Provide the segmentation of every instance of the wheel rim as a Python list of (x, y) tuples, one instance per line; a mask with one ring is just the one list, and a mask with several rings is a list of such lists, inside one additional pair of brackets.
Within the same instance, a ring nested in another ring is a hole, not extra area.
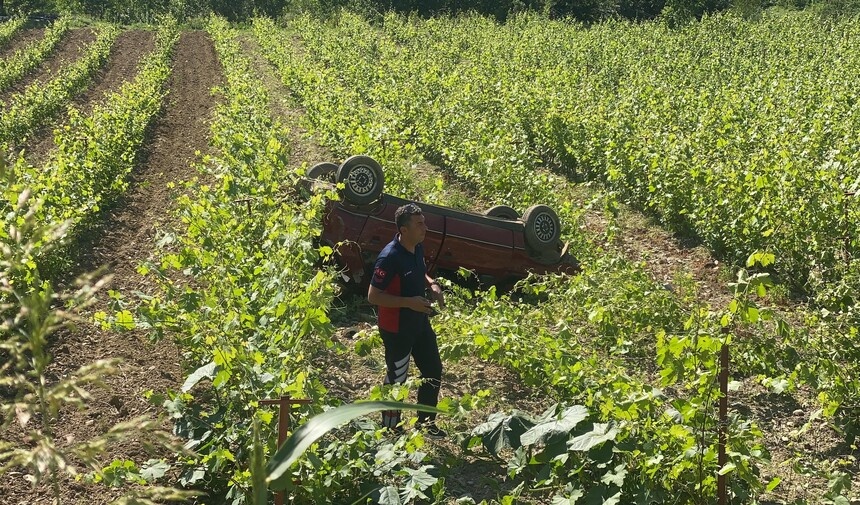
[(371, 169), (368, 166), (362, 165), (351, 170), (347, 178), (349, 186), (353, 192), (359, 195), (366, 195), (372, 192), (375, 185), (375, 178)]
[(535, 236), (543, 242), (550, 242), (554, 237), (556, 229), (552, 216), (546, 213), (541, 213), (536, 217), (534, 226), (535, 230)]

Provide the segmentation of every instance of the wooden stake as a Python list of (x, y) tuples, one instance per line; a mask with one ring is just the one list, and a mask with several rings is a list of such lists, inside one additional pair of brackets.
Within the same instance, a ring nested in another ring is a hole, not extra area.
[[(287, 396), (282, 396), (278, 399), (274, 400), (261, 400), (260, 405), (276, 405), (279, 407), (278, 428), (278, 449), (282, 446), (286, 439), (287, 434), (289, 430), (289, 419), (292, 405), (301, 405), (310, 404), (312, 400), (306, 399), (293, 399)], [(284, 493), (281, 491), (275, 494), (275, 505), (284, 505)]]
[[(727, 411), (729, 363), (729, 347), (726, 343), (722, 343), (720, 355), (720, 363), (719, 384), (721, 395), (719, 402), (718, 443), (718, 465), (721, 470), (727, 463), (726, 447), (727, 437)], [(717, 475), (718, 505), (727, 505), (726, 474)]]

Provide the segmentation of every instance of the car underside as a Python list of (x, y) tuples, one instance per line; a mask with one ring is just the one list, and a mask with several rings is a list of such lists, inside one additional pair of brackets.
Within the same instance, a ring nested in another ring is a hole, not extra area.
[(520, 218), (515, 210), (507, 206), (496, 206), (482, 214), (403, 199), (383, 192), (384, 177), (381, 166), (372, 158), (365, 156), (353, 156), (338, 166), (332, 163), (323, 163), (313, 166), (308, 174), (314, 184), (323, 181), (343, 183), (340, 194), (341, 199), (327, 202), (321, 241), (335, 250), (343, 278), (346, 282), (366, 286), (372, 266), (378, 254), (397, 234), (394, 215), (397, 208), (408, 203), (416, 203), (421, 207), (428, 230), (423, 245), (429, 274), (436, 275), (440, 272), (456, 273), (462, 269), (472, 271), (481, 284), (509, 285), (531, 273), (540, 274), (555, 272), (576, 273), (579, 269), (578, 262), (567, 252), (567, 245), (560, 240), (561, 225), (555, 212), (546, 205), (533, 205)]

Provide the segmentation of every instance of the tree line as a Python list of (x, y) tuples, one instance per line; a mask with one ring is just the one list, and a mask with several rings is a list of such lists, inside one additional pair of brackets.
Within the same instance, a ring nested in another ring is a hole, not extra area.
[(235, 22), (245, 21), (256, 15), (276, 17), (293, 12), (311, 12), (322, 15), (329, 15), (345, 8), (372, 16), (391, 11), (413, 13), (423, 16), (454, 15), (466, 12), (473, 12), (494, 17), (501, 22), (513, 14), (526, 11), (540, 12), (551, 18), (568, 18), (588, 23), (614, 18), (644, 20), (662, 17), (671, 23), (698, 18), (705, 14), (735, 8), (747, 13), (774, 6), (792, 9), (812, 7), (831, 13), (856, 12), (860, 9), (860, 0), (0, 0), (0, 16), (41, 13), (69, 12), (120, 23), (153, 22), (161, 15), (169, 14), (181, 21), (206, 16), (213, 12)]

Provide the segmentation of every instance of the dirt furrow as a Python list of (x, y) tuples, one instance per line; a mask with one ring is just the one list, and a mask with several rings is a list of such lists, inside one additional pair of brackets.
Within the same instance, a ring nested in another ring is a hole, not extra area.
[(111, 52), (107, 64), (95, 77), (93, 85), (73, 100), (73, 104), (85, 114), (89, 113), (95, 103), (102, 101), (105, 95), (118, 89), (126, 81), (132, 80), (136, 75), (139, 69), (138, 67), (143, 57), (155, 49), (155, 32), (147, 30), (127, 30), (119, 35), (111, 48)]
[[(79, 258), (78, 272), (86, 272), (103, 265), (114, 275), (109, 287), (131, 300), (135, 291), (148, 292), (152, 287), (136, 271), (137, 265), (152, 253), (155, 233), (169, 221), (173, 195), (166, 184), (190, 179), (197, 173), (189, 164), (196, 159), (195, 151), (209, 152), (210, 123), (217, 103), (209, 88), (222, 82), (223, 76), (212, 44), (205, 32), (189, 31), (182, 34), (175, 51), (172, 75), (168, 84), (169, 93), (163, 115), (156, 123), (145, 155), (131, 176), (131, 187), (123, 200), (107, 213), (99, 231), (82, 239), (81, 250), (91, 252)], [(164, 340), (155, 345), (151, 344), (145, 331), (134, 330), (123, 333), (107, 332), (89, 324), (81, 324), (76, 330), (61, 333), (52, 350), (54, 357), (51, 373), (57, 377), (67, 376), (82, 365), (106, 358), (120, 358), (119, 373), (106, 377), (104, 388), (91, 390), (92, 396), (83, 411), (63, 411), (56, 427), (56, 437), (61, 446), (67, 441), (83, 441), (104, 432), (116, 423), (129, 420), (144, 413), (156, 417), (162, 409), (148, 403), (143, 396), (146, 391), (161, 392), (178, 389), (182, 380), (179, 351), (173, 342)], [(51, 503), (47, 489), (30, 490), (22, 475), (6, 474), (0, 482), (3, 496), (2, 503), (15, 504)], [(109, 503), (121, 491), (92, 484), (64, 481), (62, 485), (62, 503)], [(150, 458), (137, 441), (131, 440), (108, 447), (103, 459), (105, 465), (115, 458), (132, 458), (139, 464)], [(93, 310), (110, 310), (104, 300)]]
[(5, 47), (0, 48), (0, 59), (6, 58), (12, 55), (17, 51), (40, 39), (44, 36), (45, 30), (44, 28), (32, 28), (30, 29), (22, 29), (15, 34)]
[[(119, 35), (113, 45), (106, 66), (94, 77), (94, 81), (88, 89), (73, 99), (71, 104), (80, 110), (83, 115), (89, 115), (96, 104), (101, 102), (108, 93), (116, 91), (126, 82), (134, 78), (137, 73), (140, 60), (155, 48), (155, 37), (153, 31), (139, 30), (128, 30)], [(64, 112), (49, 125), (30, 135), (30, 139), (21, 146), (24, 150), (30, 164), (38, 165), (47, 158), (48, 154), (54, 147), (53, 129), (60, 125), (65, 124), (68, 118), (68, 114)]]
[[(727, 286), (728, 280), (719, 260), (715, 259), (706, 247), (683, 240), (639, 212), (622, 206), (615, 223), (617, 229), (611, 242), (605, 245), (608, 250), (615, 252), (634, 262), (644, 261), (646, 268), (654, 280), (670, 289), (677, 290), (676, 281), (680, 275), (690, 275), (696, 284), (697, 292), (696, 299), (709, 304), (716, 309), (726, 308), (732, 297)], [(595, 237), (603, 236), (610, 224), (604, 213), (594, 209), (585, 215), (586, 232)]]
[(95, 40), (95, 32), (89, 28), (72, 29), (64, 36), (50, 56), (34, 71), (0, 95), (0, 101), (7, 102), (14, 94), (22, 92), (28, 86), (34, 82), (46, 82), (55, 77), (59, 70), (78, 59), (85, 53), (86, 47)]

